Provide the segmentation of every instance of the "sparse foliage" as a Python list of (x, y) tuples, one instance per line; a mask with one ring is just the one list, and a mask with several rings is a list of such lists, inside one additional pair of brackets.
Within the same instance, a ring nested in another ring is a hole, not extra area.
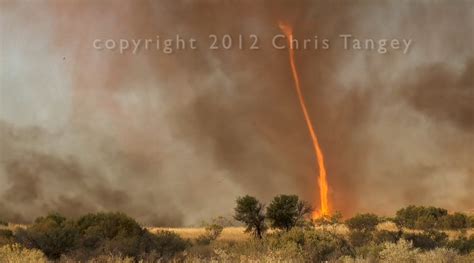
[(203, 245), (207, 245), (211, 243), (213, 241), (217, 239), (223, 230), (223, 226), (220, 225), (215, 223), (214, 223), (207, 225), (205, 229), (205, 233), (197, 237), (196, 242), (199, 244)]
[(29, 249), (25, 248), (18, 244), (11, 244), (0, 247), (0, 262), (15, 263), (15, 262), (30, 263), (46, 263), (47, 259), (43, 253), (39, 250), (35, 249)]
[(257, 237), (261, 239), (263, 235), (267, 229), (265, 222), (264, 205), (261, 203), (254, 197), (248, 195), (238, 198), (236, 202), (235, 213), (234, 218), (239, 221), (245, 224), (246, 228), (245, 232), (251, 232)]
[(398, 263), (402, 262), (407, 263), (416, 263), (416, 257), (418, 250), (413, 248), (412, 243), (401, 238), (397, 243), (385, 243), (384, 248), (380, 253), (380, 258), (382, 262), (391, 263)]

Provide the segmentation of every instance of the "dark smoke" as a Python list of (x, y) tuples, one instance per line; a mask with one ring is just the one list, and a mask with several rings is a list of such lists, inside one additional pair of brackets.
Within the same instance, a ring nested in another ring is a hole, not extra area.
[[(2, 50), (0, 121), (0, 218), (25, 223), (48, 211), (58, 211), (71, 216), (101, 210), (124, 211), (147, 225), (189, 225), (214, 216), (231, 214), (235, 198), (246, 193), (267, 200), (279, 193), (296, 193), (317, 205), (316, 166), (310, 140), (294, 91), (286, 50), (274, 50), (269, 44), (274, 35), (280, 33), (277, 24), (280, 19), (294, 26), (295, 38), (327, 38), (332, 41), (330, 50), (301, 50), (296, 52), (297, 65), (310, 112), (326, 158), (333, 208), (349, 216), (357, 211), (369, 211), (388, 214), (407, 204), (425, 204), (442, 206), (452, 210), (473, 209), (474, 167), (473, 122), (473, 45), (474, 5), (469, 1), (420, 1), (416, 3), (380, 1), (225, 1), (91, 1), (6, 1), (0, 3)], [(198, 38), (199, 50), (187, 50), (168, 55), (152, 50), (140, 52), (136, 55), (93, 50), (93, 39), (167, 38), (176, 35)], [(393, 51), (382, 55), (374, 51), (343, 51), (338, 35), (347, 33), (363, 38), (412, 38), (414, 43), (408, 54)], [(206, 48), (209, 34), (258, 34), (262, 48), (257, 51), (224, 50), (211, 51)]]

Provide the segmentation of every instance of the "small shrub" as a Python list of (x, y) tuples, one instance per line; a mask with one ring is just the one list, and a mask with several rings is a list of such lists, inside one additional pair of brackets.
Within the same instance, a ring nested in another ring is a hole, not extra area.
[(221, 226), (224, 227), (230, 227), (235, 226), (235, 220), (227, 218), (227, 217), (222, 216), (218, 216), (212, 220), (212, 224), (216, 224)]
[(173, 232), (167, 231), (160, 231), (153, 235), (152, 234), (153, 239), (153, 243), (149, 250), (150, 250), (157, 254), (159, 259), (169, 259), (173, 257), (177, 254), (185, 250), (190, 245), (189, 241), (183, 239), (177, 234)]
[(384, 248), (380, 253), (380, 258), (382, 262), (391, 263), (416, 263), (416, 257), (418, 253), (418, 249), (413, 249), (411, 242), (401, 239), (396, 243), (385, 243)]
[(67, 219), (58, 214), (51, 214), (45, 217), (40, 217), (36, 219), (34, 223), (26, 229), (18, 229), (15, 233), (16, 241), (28, 248), (33, 248), (40, 249), (48, 258), (57, 259), (63, 254), (68, 252), (76, 245), (77, 237), (77, 232), (72, 222), (65, 220)]
[(364, 259), (370, 262), (378, 262), (380, 257), (380, 253), (384, 248), (383, 244), (376, 244), (372, 242), (371, 243), (355, 248), (355, 259), (357, 259), (360, 261)]
[(147, 234), (148, 232), (144, 229), (133, 219), (122, 213), (98, 213), (94, 214), (88, 214), (79, 218), (76, 223), (76, 227), (79, 234), (79, 246), (82, 254), (87, 258), (97, 256), (104, 253), (108, 254), (119, 255), (127, 257), (135, 257), (152, 249), (153, 238)]
[(216, 224), (209, 224), (205, 229), (206, 232), (205, 233), (198, 236), (196, 240), (197, 244), (203, 245), (207, 245), (211, 243), (213, 241), (217, 239), (223, 230), (223, 226)]
[(317, 225), (324, 225), (322, 226), (329, 225), (336, 225), (341, 223), (343, 217), (341, 212), (340, 211), (336, 211), (336, 212), (330, 215), (324, 215), (313, 220), (313, 223)]
[(414, 227), (415, 229), (426, 230), (432, 229), (436, 227), (438, 223), (438, 219), (435, 217), (431, 215), (421, 215), (416, 219)]
[(36, 249), (27, 249), (18, 244), (11, 244), (0, 247), (0, 262), (13, 263), (21, 262), (24, 263), (47, 263), (47, 259), (44, 254), (40, 251)]
[(401, 236), (408, 241), (412, 242), (413, 246), (424, 250), (428, 250), (443, 246), (447, 243), (448, 239), (448, 235), (442, 232), (432, 230), (432, 231), (421, 233), (405, 233)]
[(416, 257), (416, 262), (419, 263), (442, 263), (461, 262), (458, 260), (458, 254), (453, 250), (448, 249), (444, 248), (436, 248), (436, 249), (417, 254)]
[(307, 261), (314, 262), (318, 262), (336, 259), (344, 255), (352, 255), (353, 252), (348, 243), (342, 236), (325, 231), (310, 229), (294, 228), (287, 232), (283, 232), (272, 235), (269, 241), (270, 247), (277, 251), (283, 248), (287, 250), (291, 249), (295, 253), (299, 251)]
[(468, 216), (462, 213), (455, 213), (453, 214), (444, 216), (441, 220), (440, 226), (445, 229), (456, 230), (464, 230), (471, 226), (470, 225), (470, 224)]
[(88, 259), (88, 263), (134, 263), (134, 262), (133, 258), (128, 257), (124, 257), (116, 255), (101, 255), (99, 256), (98, 256), (89, 260)]
[(360, 247), (365, 245), (369, 243), (372, 239), (372, 233), (368, 231), (354, 230), (348, 234), (348, 238), (350, 243), (353, 247)]
[(474, 214), (473, 214), (468, 217), (469, 227), (474, 228)]
[(379, 223), (380, 221), (377, 215), (368, 213), (366, 214), (358, 214), (355, 216), (349, 219), (345, 222), (347, 226), (350, 230), (365, 231), (374, 231), (376, 227)]
[(401, 209), (396, 212), (395, 222), (400, 226), (409, 228), (414, 229), (425, 229), (437, 227), (439, 226), (439, 220), (448, 214), (446, 209), (438, 208), (434, 207), (414, 206), (413, 205), (405, 208)]
[(7, 245), (5, 244), (10, 244), (14, 242), (14, 236), (12, 231), (8, 229), (0, 229), (0, 246)]
[(378, 230), (380, 231), (375, 231), (373, 234), (373, 239), (375, 243), (379, 244), (388, 243), (386, 242), (394, 243), (398, 242), (398, 241), (401, 237), (402, 233), (401, 231), (395, 232), (396, 231)]
[(0, 219), (0, 226), (8, 226), (8, 223), (7, 222)]
[(447, 247), (455, 250), (462, 254), (468, 254), (474, 251), (474, 234), (469, 237), (470, 238), (463, 237), (457, 238), (459, 239), (452, 240), (448, 242)]

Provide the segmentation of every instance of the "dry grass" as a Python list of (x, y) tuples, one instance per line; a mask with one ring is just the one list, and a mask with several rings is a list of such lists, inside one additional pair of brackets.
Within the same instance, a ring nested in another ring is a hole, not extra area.
[[(378, 230), (397, 231), (398, 231), (398, 229), (395, 223), (386, 221), (380, 224), (377, 227)], [(465, 234), (459, 231), (447, 230), (443, 230), (441, 231), (445, 233), (448, 235), (449, 239), (455, 239)], [(404, 228), (403, 231), (409, 233), (420, 233), (424, 231), (420, 230), (416, 230)], [(473, 234), (474, 234), (474, 227), (470, 229), (466, 230), (466, 235), (469, 236)]]
[(27, 225), (23, 224), (20, 224), (8, 223), (8, 226), (0, 225), (0, 229), (8, 229), (13, 231), (14, 230), (17, 228), (23, 228), (23, 229), (27, 228)]
[[(183, 228), (175, 228), (153, 227), (146, 227), (150, 232), (155, 233), (160, 230), (164, 230), (173, 232), (177, 234), (181, 237), (187, 239), (196, 239), (200, 235), (205, 233), (205, 228), (200, 227), (200, 228), (195, 227)], [(239, 241), (248, 239), (250, 236), (250, 234), (245, 233), (243, 227), (226, 227), (223, 231), (217, 240), (232, 241)], [(346, 235), (349, 233), (349, 229), (343, 224), (337, 224), (339, 225), (319, 226), (315, 228), (321, 229), (342, 235)], [(397, 226), (392, 222), (383, 222), (376, 227), (380, 230), (394, 231), (398, 231)], [(449, 235), (449, 239), (454, 239), (458, 237), (462, 233), (458, 231), (442, 231)], [(420, 230), (404, 229), (404, 232), (423, 232)], [(474, 233), (474, 229), (470, 229), (466, 231), (468, 236)]]
[[(200, 235), (205, 233), (205, 228), (174, 228), (152, 227), (148, 227), (148, 230), (153, 233), (164, 230), (173, 232), (177, 234), (183, 238), (190, 239), (196, 239)], [(219, 240), (235, 241), (244, 240), (248, 238), (250, 235), (244, 232), (245, 228), (241, 227), (225, 227), (222, 232), (218, 239)]]

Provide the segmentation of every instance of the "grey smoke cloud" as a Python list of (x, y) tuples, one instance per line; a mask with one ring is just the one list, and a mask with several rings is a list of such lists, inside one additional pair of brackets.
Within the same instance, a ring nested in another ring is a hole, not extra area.
[(202, 43), (208, 42), (208, 34), (257, 34), (264, 43), (279, 32), (277, 24), (281, 19), (293, 25), (296, 38), (312, 37), (316, 34), (335, 40), (342, 32), (369, 38), (408, 38), (414, 41), (408, 53), (392, 52), (346, 51), (336, 45), (327, 50), (302, 50), (296, 52), (296, 60), (308, 106), (326, 157), (333, 208), (349, 215), (357, 211), (369, 211), (387, 214), (404, 205), (423, 204), (442, 206), (452, 210), (473, 209), (473, 111), (473, 44), (474, 7), (469, 1), (404, 3), (379, 1), (360, 3), (302, 1), (297, 4), (285, 1), (238, 2), (196, 1), (92, 1), (70, 2), (46, 1), (2, 1), (1, 6), (2, 66), (0, 70), (0, 216), (23, 223), (52, 209), (73, 216), (92, 211), (122, 210), (146, 224), (165, 225), (189, 225), (214, 216), (231, 214), (235, 198), (243, 194), (255, 195), (266, 201), (278, 193), (296, 193), (317, 205), (316, 166), (307, 132), (294, 91), (286, 52), (264, 44), (258, 51), (223, 50), (213, 51), (203, 48), (168, 55), (152, 51), (124, 54), (94, 50), (93, 39), (170, 37), (177, 34), (195, 37)]

